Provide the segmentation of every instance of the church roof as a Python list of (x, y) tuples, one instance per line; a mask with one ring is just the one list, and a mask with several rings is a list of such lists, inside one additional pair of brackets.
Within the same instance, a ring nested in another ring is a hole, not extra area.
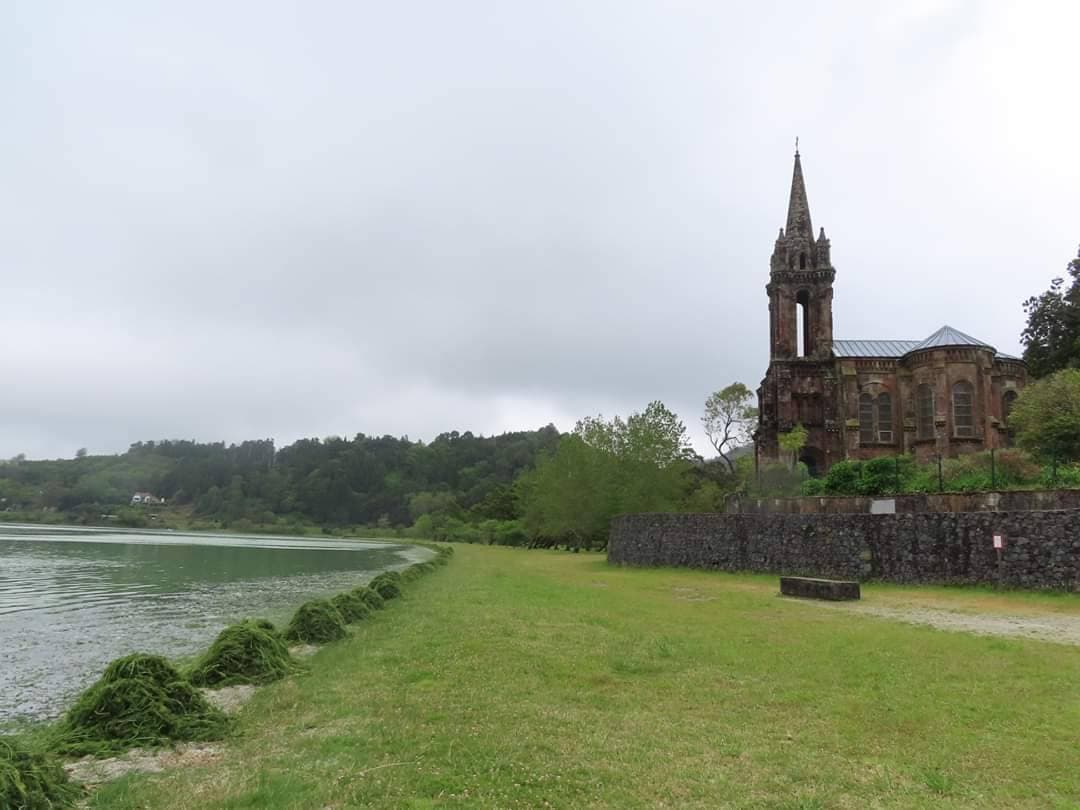
[(919, 341), (899, 340), (833, 340), (833, 352), (836, 357), (869, 357), (898, 358), (911, 351), (919, 345)]
[(853, 357), (899, 358), (916, 351), (933, 348), (960, 346), (976, 346), (994, 350), (996, 359), (1017, 360), (1021, 358), (998, 352), (991, 345), (946, 325), (922, 341), (898, 340), (833, 340), (833, 355), (838, 358)]
[(975, 346), (993, 348), (988, 344), (949, 326), (945, 325), (917, 345), (914, 350), (951, 346)]

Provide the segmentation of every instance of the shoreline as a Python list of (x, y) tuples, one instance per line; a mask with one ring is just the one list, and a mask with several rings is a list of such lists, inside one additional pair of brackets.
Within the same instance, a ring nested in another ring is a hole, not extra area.
[[(55, 527), (29, 524), (35, 536), (25, 538), (25, 543), (65, 543), (94, 545), (234, 548), (286, 553), (292, 550), (318, 552), (379, 552), (371, 567), (300, 571), (267, 578), (212, 582), (206, 585), (229, 596), (200, 610), (204, 584), (184, 585), (184, 607), (175, 608), (151, 591), (152, 607), (140, 607), (142, 597), (119, 595), (125, 627), (137, 621), (142, 629), (132, 634), (119, 630), (108, 635), (104, 656), (81, 644), (82, 626), (92, 619), (73, 620), (49, 599), (26, 610), (16, 610), (6, 618), (17, 619), (5, 635), (22, 664), (19, 670), (8, 669), (5, 675), (16, 691), (9, 695), (13, 712), (0, 719), (0, 735), (32, 735), (60, 720), (81, 691), (87, 687), (109, 661), (135, 651), (154, 652), (182, 665), (200, 656), (221, 629), (246, 617), (262, 615), (283, 626), (299, 605), (314, 598), (323, 598), (371, 580), (382, 571), (400, 571), (435, 556), (429, 545), (415, 542), (379, 539), (321, 540), (311, 546), (299, 544), (295, 538), (283, 538), (280, 544), (270, 537), (166, 532), (150, 539), (141, 529), (116, 535), (112, 529), (99, 530), (87, 537), (82, 527)], [(40, 639), (27, 634), (45, 621), (51, 634), (73, 639), (60, 647), (76, 644), (77, 648), (59, 667), (54, 656), (50, 661)], [(146, 640), (146, 625), (138, 620), (140, 611), (155, 625), (168, 621), (178, 630), (165, 629), (156, 642)], [(63, 538), (40, 535), (69, 530), (72, 536)], [(392, 552), (391, 563), (374, 562)], [(258, 589), (248, 592), (249, 582), (260, 582)], [(76, 615), (82, 616), (84, 608), (75, 607)]]

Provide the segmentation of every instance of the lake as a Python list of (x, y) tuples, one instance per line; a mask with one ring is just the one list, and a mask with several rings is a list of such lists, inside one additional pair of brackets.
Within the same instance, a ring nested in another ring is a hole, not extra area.
[(196, 534), (0, 524), (0, 726), (57, 717), (79, 692), (95, 680), (112, 659), (134, 652), (153, 652), (176, 658), (203, 652), (223, 627), (244, 617), (264, 617), (283, 625), (301, 602), (353, 588), (381, 570), (400, 568), (431, 555), (421, 547), (355, 540), (345, 541), (300, 538)]

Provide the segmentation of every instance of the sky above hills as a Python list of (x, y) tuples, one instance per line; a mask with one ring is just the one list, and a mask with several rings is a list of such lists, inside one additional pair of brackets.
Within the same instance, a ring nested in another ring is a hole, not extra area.
[(786, 214), (795, 136), (799, 136), (811, 214), (833, 242), (836, 338), (922, 339), (945, 323), (1017, 355), (1025, 298), (1046, 289), (1080, 244), (1075, 45), (1080, 5), (1068, 3), (955, 2), (870, 3), (564, 2), (324, 2), (47, 3), (14, 1), (0, 30), (0, 204), (4, 350), (0, 354), (0, 457), (123, 450), (133, 441), (169, 437), (217, 440), (387, 433), (427, 439), (446, 429), (490, 433), (554, 423), (563, 430), (588, 414), (625, 415), (659, 398), (680, 415), (703, 452), (699, 420), (706, 395), (736, 379), (756, 388), (768, 363), (766, 284), (771, 247)]

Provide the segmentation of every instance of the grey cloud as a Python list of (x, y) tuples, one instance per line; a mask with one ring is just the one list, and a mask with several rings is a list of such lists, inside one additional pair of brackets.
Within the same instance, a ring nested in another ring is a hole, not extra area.
[(1023, 319), (1020, 300), (1045, 288), (1077, 247), (1076, 167), (1067, 38), (1078, 13), (1068, 8), (1018, 11), (990, 2), (930, 2), (889, 9), (836, 2), (805, 16), (789, 4), (646, 3), (191, 3), (161, 6), (115, 0), (90, 7), (20, 2), (0, 39), (5, 125), (0, 133), (0, 214), (8, 227), (0, 248), (7, 344), (0, 356), (0, 454), (68, 455), (80, 446), (116, 451), (135, 440), (174, 436), (220, 439), (387, 432), (428, 438), (445, 429), (489, 432), (638, 409), (660, 397), (695, 431), (706, 394), (736, 379), (755, 386), (767, 365), (765, 284), (769, 252), (785, 211), (793, 137), (801, 135), (811, 210), (834, 242), (837, 337), (920, 338), (947, 322), (1014, 353)]

